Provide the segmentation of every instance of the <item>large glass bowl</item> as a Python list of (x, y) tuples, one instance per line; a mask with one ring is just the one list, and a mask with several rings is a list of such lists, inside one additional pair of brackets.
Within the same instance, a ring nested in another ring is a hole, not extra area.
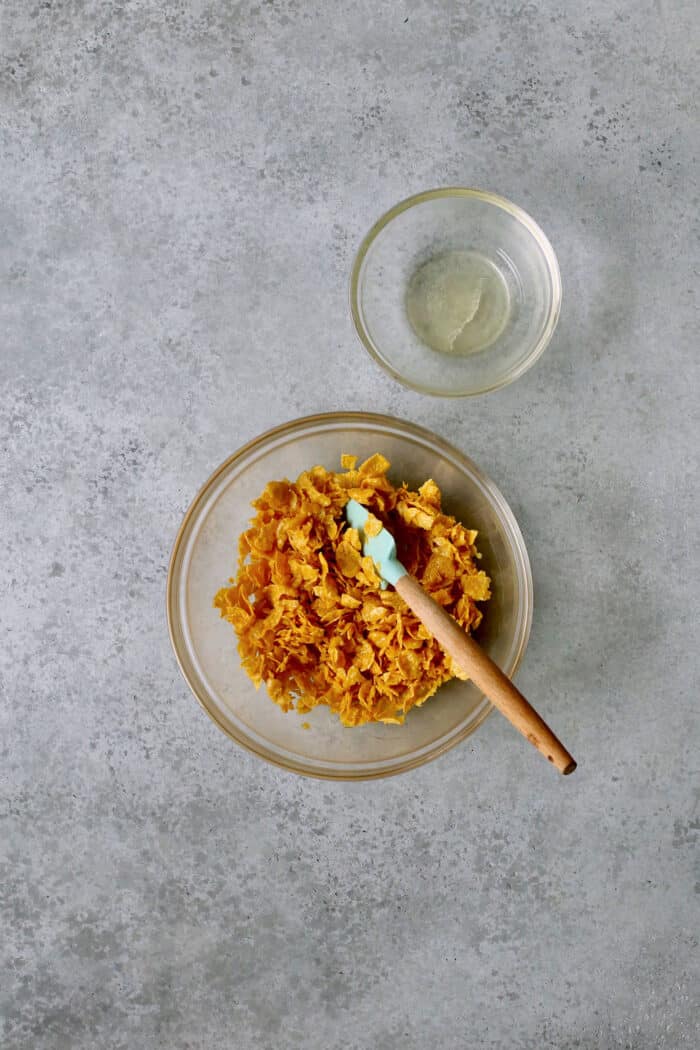
[(391, 461), (390, 477), (397, 483), (405, 481), (415, 488), (431, 476), (442, 490), (444, 509), (480, 533), (476, 543), (483, 556), (483, 567), (494, 583), (477, 638), (510, 677), (521, 661), (529, 636), (533, 604), (531, 571), (523, 539), (513, 515), (497, 488), (467, 457), (425, 429), (389, 417), (360, 413), (332, 413), (295, 420), (265, 433), (236, 452), (213, 473), (188, 509), (174, 544), (167, 581), (167, 613), (171, 639), (182, 673), (204, 709), (224, 732), (253, 753), (293, 772), (332, 779), (368, 779), (405, 771), (437, 757), (472, 733), (493, 708), (472, 684), (455, 680), (443, 686), (422, 708), (411, 710), (403, 726), (379, 724), (347, 729), (323, 706), (301, 717), (295, 712), (284, 713), (266, 694), (264, 687), (257, 691), (240, 666), (234, 632), (213, 607), (213, 596), (235, 571), (238, 538), (253, 514), (250, 504), (271, 479), (294, 478), (316, 464), (338, 470), (343, 451), (363, 458), (380, 451)]
[[(350, 305), (357, 332), (366, 349), (388, 373), (405, 385), (423, 393), (453, 397), (483, 393), (509, 384), (533, 365), (547, 346), (558, 322), (561, 300), (560, 272), (554, 250), (540, 227), (524, 210), (504, 198), (483, 190), (455, 187), (424, 191), (399, 203), (377, 221), (360, 246), (351, 274)], [(466, 322), (467, 313), (474, 307), (474, 287), (481, 287), (482, 309), (489, 301), (501, 320), (493, 318), (490, 333), (479, 350), (463, 348), (457, 338), (453, 353), (427, 345), (411, 321), (411, 289), (426, 282), (432, 267), (432, 311), (447, 324), (455, 304), (449, 296), (466, 297), (457, 316), (465, 320), (464, 337), (478, 321)], [(455, 261), (469, 258), (477, 268), (470, 278), (454, 269)], [(452, 274), (449, 286), (435, 276), (445, 265)]]

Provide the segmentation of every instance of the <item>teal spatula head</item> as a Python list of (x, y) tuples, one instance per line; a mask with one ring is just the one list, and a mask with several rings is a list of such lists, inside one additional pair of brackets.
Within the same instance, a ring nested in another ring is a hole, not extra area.
[(351, 498), (346, 505), (345, 512), (346, 519), (351, 527), (357, 529), (360, 535), (363, 554), (372, 558), (382, 579), (382, 587), (386, 587), (387, 583), (395, 586), (397, 581), (408, 572), (398, 559), (395, 541), (390, 532), (385, 527), (375, 536), (367, 537), (364, 530), (369, 514), (368, 510), (355, 500)]

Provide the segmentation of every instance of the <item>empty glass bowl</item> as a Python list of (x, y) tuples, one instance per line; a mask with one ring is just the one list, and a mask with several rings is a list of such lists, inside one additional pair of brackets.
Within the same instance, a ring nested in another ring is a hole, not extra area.
[(338, 470), (342, 452), (365, 457), (381, 451), (391, 462), (390, 478), (416, 487), (432, 476), (443, 492), (443, 509), (479, 532), (477, 544), (483, 556), (482, 565), (493, 581), (493, 597), (487, 604), (477, 639), (509, 676), (514, 674), (526, 649), (532, 616), (532, 578), (523, 539), (512, 513), (493, 483), (464, 455), (424, 429), (389, 417), (359, 413), (331, 413), (297, 420), (267, 432), (234, 454), (214, 472), (188, 509), (174, 545), (167, 582), (167, 612), (171, 640), (183, 675), (202, 706), (224, 732), (259, 756), (292, 771), (332, 779), (367, 779), (404, 771), (437, 757), (470, 734), (493, 708), (472, 684), (455, 680), (445, 685), (422, 707), (410, 711), (403, 726), (377, 724), (347, 729), (323, 706), (303, 715), (285, 713), (261, 690), (256, 690), (240, 665), (233, 628), (220, 618), (212, 604), (214, 595), (235, 571), (238, 538), (253, 514), (250, 504), (271, 480), (295, 477), (316, 464)]
[(561, 303), (561, 280), (555, 253), (541, 229), (521, 208), (490, 192), (463, 188), (446, 188), (423, 192), (400, 203), (380, 218), (364, 239), (355, 260), (351, 278), (351, 308), (357, 332), (368, 351), (395, 379), (420, 392), (445, 396), (465, 396), (497, 389), (522, 375), (544, 351), (556, 327)]

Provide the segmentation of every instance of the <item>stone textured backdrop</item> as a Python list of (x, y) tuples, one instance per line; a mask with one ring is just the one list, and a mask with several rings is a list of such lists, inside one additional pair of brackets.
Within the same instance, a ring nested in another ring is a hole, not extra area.
[[(5, 1050), (293, 1050), (696, 1048), (698, 1044), (697, 859), (697, 568), (697, 188), (698, 8), (692, 0), (559, 3), (338, 0), (145, 0), (6, 0), (0, 10), (0, 411), (2, 906), (2, 1008)], [(535, 628), (519, 680), (581, 760), (575, 777), (559, 779), (495, 716), (463, 746), (426, 768), (387, 782), (347, 785), (298, 780), (240, 751), (203, 716), (176, 670), (163, 617), (166, 565), (179, 519), (202, 480), (237, 446), (269, 426), (302, 414), (337, 408), (381, 411), (420, 421), (470, 454), (499, 484), (521, 523), (532, 559), (536, 590)], [(471, 401), (439, 401), (404, 391), (381, 373), (359, 347), (348, 316), (348, 274), (358, 241), (375, 218), (400, 197), (440, 183), (485, 186), (515, 199), (545, 227), (560, 257), (564, 287), (563, 315), (551, 347), (528, 376), (501, 392)]]

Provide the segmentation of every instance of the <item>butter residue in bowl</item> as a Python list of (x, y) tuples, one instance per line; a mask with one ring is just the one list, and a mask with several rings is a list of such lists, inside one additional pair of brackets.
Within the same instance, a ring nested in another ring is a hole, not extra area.
[(432, 349), (451, 355), (465, 355), (475, 353), (491, 345), (501, 334), (508, 320), (511, 308), (508, 286), (498, 267), (482, 254), (472, 251), (447, 251), (432, 257), (415, 271), (409, 282), (406, 295), (406, 310), (410, 324), (422, 342)]

